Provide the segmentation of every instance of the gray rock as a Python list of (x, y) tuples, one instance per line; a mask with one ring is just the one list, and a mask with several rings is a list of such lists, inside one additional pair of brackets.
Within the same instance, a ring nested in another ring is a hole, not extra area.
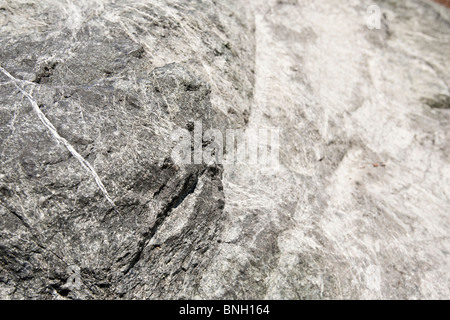
[[(366, 9), (373, 1), (350, 1), (345, 6), (335, 1), (165, 1), (90, 1), (64, 2), (50, 0), (21, 2), (0, 1), (0, 222), (0, 299), (238, 299), (447, 298), (450, 294), (450, 162), (449, 65), (450, 39), (450, 10), (429, 1), (375, 1), (381, 10), (380, 30), (366, 27)], [(175, 164), (170, 155), (176, 143), (172, 134), (179, 128), (192, 132), (195, 122), (202, 121), (203, 130), (281, 128), (278, 170), (259, 165), (225, 164)]]

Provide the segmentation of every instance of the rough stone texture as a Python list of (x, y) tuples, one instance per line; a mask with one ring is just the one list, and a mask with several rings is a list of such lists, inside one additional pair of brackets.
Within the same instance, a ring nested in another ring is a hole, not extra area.
[[(67, 299), (270, 298), (281, 299), (318, 298), (450, 298), (450, 90), (450, 10), (431, 1), (375, 1), (382, 10), (382, 29), (370, 31), (365, 24), (366, 9), (373, 1), (283, 1), (112, 1), (0, 0), (0, 10), (0, 240), (0, 299)], [(193, 131), (193, 122), (201, 120), (207, 128), (282, 128), (279, 170), (257, 166), (231, 165), (175, 165), (170, 156), (175, 143), (172, 134), (178, 127)]]

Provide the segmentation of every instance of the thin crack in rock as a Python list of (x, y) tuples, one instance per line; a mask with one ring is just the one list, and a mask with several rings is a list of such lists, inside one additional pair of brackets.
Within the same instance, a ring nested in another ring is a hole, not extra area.
[(172, 199), (157, 216), (154, 225), (150, 229), (144, 236), (144, 239), (140, 242), (138, 251), (135, 254), (135, 255), (124, 272), (126, 275), (137, 264), (140, 259), (142, 254), (148, 243), (153, 237), (156, 233), (161, 225), (164, 223), (165, 219), (172, 209), (176, 208), (181, 205), (188, 195), (193, 193), (195, 191), (198, 181), (199, 177), (204, 173), (205, 169), (204, 169), (198, 174), (192, 174), (187, 177), (180, 192), (174, 197)]

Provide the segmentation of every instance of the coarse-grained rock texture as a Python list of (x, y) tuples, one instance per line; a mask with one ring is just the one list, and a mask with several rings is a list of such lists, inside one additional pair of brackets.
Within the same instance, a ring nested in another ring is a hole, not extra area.
[[(342, 1), (280, 0), (223, 1), (205, 0), (80, 0), (0, 0), (0, 299), (449, 299), (450, 295), (450, 9), (428, 0)], [(172, 133), (181, 128), (193, 133), (195, 124), (201, 121), (204, 130), (280, 128), (279, 168), (228, 163), (179, 165), (170, 157), (177, 142)], [(369, 29), (366, 24), (367, 8), (375, 3), (381, 10), (381, 29)]]

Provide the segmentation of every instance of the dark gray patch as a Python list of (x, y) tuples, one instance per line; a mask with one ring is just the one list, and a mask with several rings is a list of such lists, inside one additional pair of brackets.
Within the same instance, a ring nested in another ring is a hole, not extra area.
[(450, 109), (450, 96), (444, 94), (440, 94), (435, 96), (435, 97), (431, 99), (427, 98), (423, 98), (422, 101), (431, 108), (434, 109)]

